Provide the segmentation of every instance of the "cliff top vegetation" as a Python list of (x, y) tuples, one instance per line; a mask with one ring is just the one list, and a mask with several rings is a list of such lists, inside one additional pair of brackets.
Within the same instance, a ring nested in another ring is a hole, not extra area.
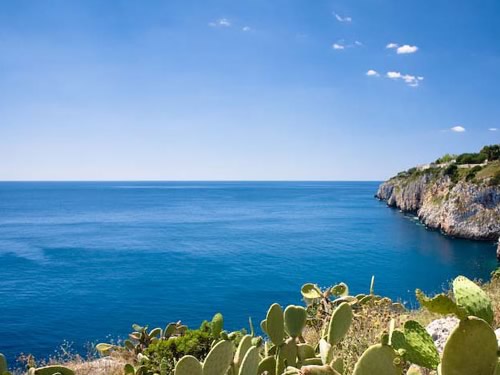
[(478, 153), (465, 153), (458, 155), (450, 154), (446, 154), (432, 163), (414, 167), (399, 173), (394, 178), (409, 180), (417, 178), (423, 175), (427, 175), (433, 178), (448, 176), (453, 183), (461, 181), (492, 186), (500, 186), (500, 143), (494, 145), (484, 146)]

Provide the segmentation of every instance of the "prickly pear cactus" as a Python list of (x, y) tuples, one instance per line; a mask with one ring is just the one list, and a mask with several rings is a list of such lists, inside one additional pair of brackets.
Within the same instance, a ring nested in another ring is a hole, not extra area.
[(353, 375), (400, 375), (402, 372), (401, 368), (395, 364), (397, 356), (393, 348), (389, 346), (380, 344), (376, 344), (368, 348), (359, 359), (355, 366)]
[(298, 353), (297, 345), (295, 342), (294, 338), (290, 337), (285, 342), (280, 348), (279, 356), (284, 359), (288, 366), (296, 366), (297, 357)]
[(267, 371), (268, 375), (276, 375), (276, 360), (274, 356), (268, 356), (261, 360), (258, 367), (258, 374), (261, 374)]
[(0, 353), (0, 374), (2, 374), (8, 371), (8, 368), (6, 359), (4, 355)]
[(240, 367), (247, 352), (252, 346), (252, 336), (248, 335), (246, 335), (242, 337), (242, 338), (237, 349), (234, 357), (233, 364), (235, 371), (237, 372)]
[(442, 358), (440, 375), (493, 375), (498, 362), (497, 353), (498, 345), (495, 333), (489, 324), (485, 321), (479, 318), (471, 316), (460, 321), (459, 325), (455, 328), (449, 337), (445, 345)]
[(334, 286), (330, 289), (330, 293), (335, 296), (340, 297), (348, 296), (349, 292), (349, 290), (348, 285), (342, 282)]
[(266, 319), (266, 331), (274, 345), (278, 346), (282, 344), (284, 340), (285, 336), (284, 325), (284, 316), (283, 311), (280, 305), (275, 303), (269, 308)]
[(301, 336), (303, 330), (305, 326), (307, 318), (307, 313), (305, 307), (300, 306), (289, 305), (285, 310), (284, 315), (285, 327), (289, 335), (295, 338)]
[(251, 347), (247, 352), (242, 362), (238, 375), (257, 375), (258, 373), (259, 363), (260, 359), (258, 347)]
[(448, 296), (444, 294), (439, 294), (431, 298), (427, 297), (421, 290), (417, 289), (416, 294), (417, 299), (421, 305), (431, 312), (444, 315), (451, 314), (455, 314), (460, 318), (464, 318), (468, 315), (462, 308), (458, 307), (456, 303)]
[(231, 341), (219, 341), (211, 350), (207, 356), (203, 364), (203, 375), (225, 375), (233, 359), (233, 345)]
[(493, 320), (493, 311), (491, 301), (484, 291), (472, 281), (463, 276), (458, 276), (453, 282), (453, 288), (455, 300), (457, 305), (462, 308), (470, 315), (478, 317), (484, 320), (488, 323), (491, 324)]
[(432, 338), (425, 329), (417, 321), (407, 321), (404, 326), (404, 333), (395, 329), (391, 337), (391, 344), (394, 349), (405, 349), (405, 359), (411, 363), (430, 369), (436, 369), (440, 361), (439, 355)]
[(223, 315), (219, 313), (216, 313), (212, 319), (211, 324), (212, 333), (215, 338), (219, 338), (221, 331), (222, 333), (223, 327)]
[(319, 340), (319, 347), (320, 357), (323, 365), (324, 364), (328, 364), (333, 358), (333, 348), (331, 344), (324, 339)]
[(315, 356), (315, 350), (311, 345), (304, 343), (300, 343), (302, 344), (297, 344), (297, 355), (300, 361), (303, 361), (310, 358), (314, 358)]
[(353, 315), (351, 306), (347, 303), (343, 302), (336, 308), (332, 315), (329, 325), (328, 330), (327, 341), (332, 345), (336, 345), (341, 341), (348, 331), (352, 322)]
[(307, 283), (302, 286), (301, 291), (302, 296), (307, 299), (314, 299), (321, 298), (322, 294), (320, 288), (316, 285), (311, 283)]
[(175, 375), (203, 375), (203, 368), (201, 364), (194, 356), (186, 355), (180, 359), (175, 368)]
[(38, 375), (53, 375), (57, 373), (61, 374), (62, 375), (75, 375), (74, 371), (66, 367), (62, 366), (45, 366), (47, 367), (38, 368), (35, 370), (35, 374)]

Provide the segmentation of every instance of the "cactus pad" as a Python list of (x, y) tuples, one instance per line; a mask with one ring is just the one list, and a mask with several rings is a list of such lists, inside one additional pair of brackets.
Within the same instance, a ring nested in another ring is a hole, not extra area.
[(330, 293), (338, 297), (343, 297), (348, 295), (349, 294), (349, 290), (348, 285), (342, 282), (334, 286), (330, 289)]
[(257, 347), (251, 347), (247, 352), (242, 362), (241, 366), (239, 370), (239, 375), (257, 375), (258, 371), (259, 363), (260, 359), (259, 355), (259, 351)]
[(290, 305), (285, 309), (284, 316), (285, 325), (286, 329), (290, 336), (295, 337), (302, 336), (301, 335), (306, 323), (307, 315), (306, 309), (301, 306)]
[(211, 350), (207, 356), (204, 362), (203, 367), (203, 375), (225, 375), (232, 361), (233, 357), (233, 346), (232, 341), (219, 341)]
[(0, 374), (4, 374), (3, 373), (8, 371), (8, 368), (6, 359), (4, 355), (0, 353)]
[(401, 375), (401, 369), (394, 364), (396, 357), (395, 351), (389, 346), (377, 344), (368, 348), (362, 355), (356, 364), (354, 370), (353, 375)]
[(328, 342), (332, 345), (336, 345), (341, 341), (348, 331), (352, 322), (353, 315), (351, 306), (348, 303), (344, 302), (337, 307), (333, 313), (329, 324), (328, 331)]
[(497, 356), (498, 343), (494, 332), (490, 325), (482, 319), (471, 316), (460, 321), (459, 325), (455, 328), (449, 337), (444, 348), (442, 357), (441, 370), (441, 375), (490, 375), (494, 374), (498, 359)]
[(75, 375), (74, 371), (66, 367), (62, 366), (45, 366), (47, 367), (38, 368), (35, 370), (35, 374), (38, 375), (53, 375), (57, 373), (61, 374), (62, 375)]
[(203, 375), (203, 369), (201, 364), (194, 356), (186, 355), (180, 359), (175, 368), (175, 375)]
[(310, 283), (308, 283), (303, 285), (301, 289), (301, 293), (304, 298), (311, 299), (315, 299), (323, 297), (321, 291), (317, 285)]
[(284, 318), (283, 311), (280, 305), (275, 303), (269, 308), (266, 319), (266, 331), (269, 337), (274, 344), (278, 346), (283, 343), (285, 335), (284, 328)]
[(450, 314), (454, 314), (461, 318), (465, 318), (467, 314), (463, 309), (459, 308), (455, 302), (448, 296), (444, 294), (439, 294), (431, 298), (427, 297), (421, 290), (417, 289), (416, 294), (417, 299), (421, 305), (431, 312), (445, 315)]
[(260, 361), (258, 368), (258, 374), (262, 374), (262, 373), (267, 371), (268, 375), (276, 375), (276, 359), (272, 356), (268, 356)]
[(216, 313), (212, 319), (211, 324), (212, 333), (215, 338), (218, 338), (223, 329), (223, 315), (219, 313)]
[(484, 291), (472, 281), (463, 276), (458, 276), (453, 282), (453, 288), (456, 304), (461, 307), (470, 315), (478, 317), (484, 320), (488, 323), (491, 324), (493, 320), (493, 313), (491, 301)]
[(439, 354), (431, 337), (424, 328), (418, 322), (409, 320), (404, 324), (404, 335), (401, 331), (395, 330), (394, 331), (391, 338), (391, 344), (394, 349), (405, 349), (405, 359), (414, 364), (431, 369), (436, 369), (440, 361)]
[(246, 335), (242, 337), (242, 338), (236, 351), (236, 353), (234, 357), (234, 365), (235, 363), (237, 369), (240, 367), (243, 360), (247, 352), (252, 346), (252, 336), (248, 335)]
[(306, 359), (315, 357), (315, 352), (314, 348), (310, 345), (309, 344), (301, 343), (302, 344), (297, 344), (297, 355), (300, 361), (304, 361)]

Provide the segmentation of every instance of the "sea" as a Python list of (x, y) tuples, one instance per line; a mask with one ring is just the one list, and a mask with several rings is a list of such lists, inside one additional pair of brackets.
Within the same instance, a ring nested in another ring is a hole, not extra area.
[(417, 307), (413, 293), (417, 287), (429, 293), (444, 291), (457, 274), (485, 280), (497, 266), (494, 243), (451, 238), (425, 228), (414, 215), (402, 213), (373, 198), (380, 182), (122, 182), (0, 182), (0, 350), (12, 362), (22, 353), (30, 353), (39, 359), (59, 354), (62, 348), (84, 354), (93, 343), (126, 339), (133, 323), (155, 327), (180, 320), (192, 328), (219, 312), (223, 313), (227, 330), (248, 328), (248, 318), (252, 318), (257, 327), (271, 303), (301, 304), (300, 286), (308, 281), (326, 287), (342, 281), (348, 284), (352, 294), (368, 292), (371, 276), (375, 275), (375, 292), (403, 302), (410, 308)]

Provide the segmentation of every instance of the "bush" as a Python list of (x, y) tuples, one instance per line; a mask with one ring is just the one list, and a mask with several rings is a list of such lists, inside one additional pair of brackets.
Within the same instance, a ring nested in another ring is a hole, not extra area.
[(485, 146), (480, 152), (480, 154), (484, 155), (487, 160), (489, 161), (500, 160), (500, 145), (496, 144), (498, 145)]
[(498, 172), (497, 170), (491, 179), (490, 178), (489, 185), (492, 186), (500, 186), (500, 169)]
[(465, 178), (467, 182), (468, 181), (472, 181), (476, 176), (477, 172), (478, 172), (483, 168), (480, 166), (476, 166), (472, 168), (468, 171), (468, 172)]
[(456, 155), (451, 154), (447, 154), (443, 156), (442, 157), (437, 159), (435, 163), (437, 164), (441, 164), (450, 162), (456, 159)]
[(452, 164), (445, 168), (444, 173), (444, 175), (449, 176), (452, 182), (457, 182), (458, 180), (459, 175), (458, 174), (458, 167), (454, 164)]
[(487, 155), (483, 153), (465, 153), (460, 155), (459, 155), (456, 160), (457, 164), (480, 164), (484, 162), (487, 158)]
[(204, 321), (198, 330), (187, 330), (184, 335), (177, 337), (172, 337), (167, 340), (159, 341), (150, 345), (143, 353), (150, 359), (145, 365), (152, 373), (159, 372), (162, 359), (166, 360), (168, 370), (167, 373), (172, 373), (175, 366), (175, 362), (185, 355), (191, 355), (202, 360), (206, 357), (210, 350), (211, 344), (214, 340), (209, 323)]

